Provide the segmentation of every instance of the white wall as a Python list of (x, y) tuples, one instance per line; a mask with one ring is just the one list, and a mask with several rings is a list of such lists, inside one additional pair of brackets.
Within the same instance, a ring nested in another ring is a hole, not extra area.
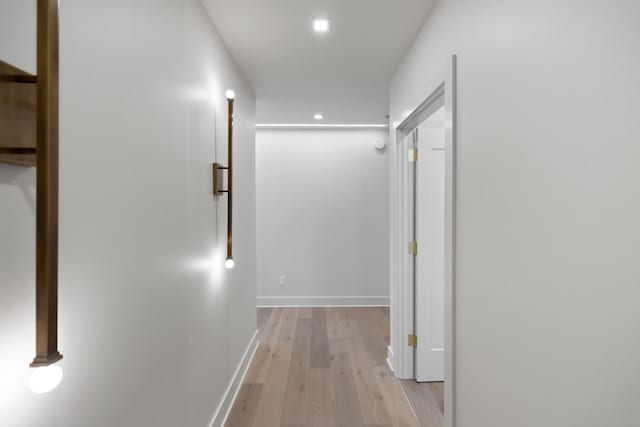
[[(198, 0), (123, 0), (105, 1), (67, 0), (61, 2), (60, 207), (59, 342), (65, 376), (59, 388), (45, 396), (32, 395), (27, 389), (30, 362), (34, 355), (34, 198), (35, 170), (0, 164), (0, 424), (13, 427), (188, 426), (207, 426), (255, 330), (255, 255), (254, 94), (234, 64)], [(223, 91), (232, 87), (237, 93), (234, 199), (234, 253), (237, 263), (233, 271), (223, 270), (226, 236), (226, 197), (216, 203), (211, 194), (211, 163), (216, 159), (226, 163), (226, 104)], [(35, 72), (35, 1), (3, 0), (0, 4), (0, 58)]]
[[(380, 152), (374, 148), (374, 141), (387, 139), (387, 132), (380, 130), (259, 130), (256, 139), (258, 304), (388, 304), (388, 163), (386, 150)], [(279, 286), (280, 275), (286, 275), (286, 287)]]
[(640, 149), (640, 78), (640, 3), (634, 0), (594, 1), (441, 0), (391, 82), (391, 121), (398, 121), (427, 95), (425, 86), (451, 54), (458, 54), (458, 208), (456, 316), (458, 427), (600, 426), (637, 427), (637, 391), (640, 387), (640, 286), (639, 169)]

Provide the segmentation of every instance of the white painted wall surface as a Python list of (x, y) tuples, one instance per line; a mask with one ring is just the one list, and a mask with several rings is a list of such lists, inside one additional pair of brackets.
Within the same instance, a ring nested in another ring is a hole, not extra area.
[[(388, 166), (387, 152), (374, 149), (375, 140), (388, 139), (387, 132), (382, 130), (258, 130), (256, 141), (258, 298), (259, 304), (388, 304)], [(280, 286), (280, 275), (286, 275), (286, 286)]]
[[(594, 1), (441, 0), (391, 82), (391, 121), (397, 121), (426, 97), (425, 86), (452, 53), (458, 55), (458, 159), (457, 312), (457, 427), (597, 427), (601, 426), (632, 427), (638, 426), (637, 391), (640, 387), (640, 262), (639, 194), (640, 170), (640, 106), (640, 3), (634, 0)], [(393, 149), (390, 156), (392, 189), (396, 154)], [(393, 336), (393, 347), (404, 344)], [(392, 191), (391, 207), (397, 198)]]
[[(32, 395), (27, 389), (30, 362), (35, 352), (34, 275), (34, 198), (35, 170), (0, 164), (0, 425), (15, 427), (207, 426), (255, 330), (255, 255), (254, 94), (234, 64), (198, 0), (61, 1), (60, 202), (59, 346), (63, 356), (64, 379), (58, 389), (45, 396)], [(0, 58), (35, 72), (35, 1), (3, 0), (0, 5)], [(216, 203), (211, 194), (211, 161), (226, 161), (226, 103), (223, 92), (230, 87), (237, 93), (234, 159), (234, 252), (237, 267), (230, 272), (223, 269), (226, 235), (226, 197)]]

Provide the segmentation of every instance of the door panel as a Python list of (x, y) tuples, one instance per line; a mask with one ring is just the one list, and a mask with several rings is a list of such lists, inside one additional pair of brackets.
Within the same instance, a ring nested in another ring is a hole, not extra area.
[(415, 236), (418, 243), (418, 252), (415, 258), (415, 329), (418, 340), (415, 356), (415, 375), (417, 381), (444, 381), (444, 259), (445, 203), (445, 153), (444, 148), (445, 136), (443, 128), (418, 127), (417, 135), (418, 160), (415, 164)]

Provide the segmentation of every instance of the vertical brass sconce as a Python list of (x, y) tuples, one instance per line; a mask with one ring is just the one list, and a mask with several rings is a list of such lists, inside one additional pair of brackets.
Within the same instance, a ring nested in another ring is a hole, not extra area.
[(45, 393), (54, 389), (62, 379), (62, 369), (54, 363), (63, 358), (57, 349), (58, 327), (58, 68), (58, 0), (37, 0), (37, 75), (30, 75), (0, 60), (0, 162), (36, 167), (36, 355), (29, 367), (35, 368), (29, 382), (29, 388), (36, 393)]
[[(226, 94), (228, 109), (228, 166), (226, 167), (218, 163), (213, 163), (213, 192), (216, 197), (226, 193), (228, 197), (227, 234), (227, 254), (225, 262), (225, 267), (229, 269), (233, 268), (235, 264), (232, 254), (232, 208), (233, 190), (232, 192), (233, 182), (233, 115), (235, 94), (232, 90), (228, 90)], [(227, 170), (228, 179), (227, 190), (223, 189), (224, 170)]]

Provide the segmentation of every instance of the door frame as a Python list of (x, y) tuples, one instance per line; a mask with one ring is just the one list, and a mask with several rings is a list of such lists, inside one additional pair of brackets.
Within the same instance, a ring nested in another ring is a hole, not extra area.
[(423, 101), (410, 111), (401, 123), (393, 125), (391, 132), (395, 132), (398, 167), (397, 183), (398, 197), (396, 230), (393, 247), (397, 264), (392, 279), (398, 284), (396, 297), (392, 299), (396, 305), (397, 320), (395, 324), (395, 335), (399, 338), (398, 353), (393, 359), (395, 375), (399, 378), (414, 378), (414, 352), (407, 342), (407, 336), (414, 333), (414, 257), (407, 252), (409, 237), (412, 233), (413, 221), (408, 219), (413, 214), (412, 199), (413, 188), (411, 178), (413, 166), (408, 160), (408, 147), (405, 147), (405, 137), (416, 127), (421, 116), (434, 106), (436, 102), (444, 98), (445, 120), (445, 286), (444, 298), (445, 306), (445, 342), (444, 427), (455, 427), (455, 355), (456, 351), (455, 344), (455, 299), (456, 223), (456, 138), (457, 134), (456, 93), (456, 56), (452, 55), (447, 61), (443, 69), (430, 80), (423, 93)]

